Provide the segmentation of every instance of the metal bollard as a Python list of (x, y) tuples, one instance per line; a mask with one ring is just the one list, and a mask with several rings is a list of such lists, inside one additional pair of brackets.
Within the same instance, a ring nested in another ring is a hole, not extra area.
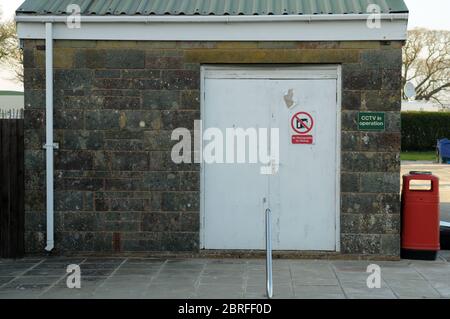
[(271, 219), (271, 211), (268, 207), (268, 209), (266, 209), (266, 241), (266, 280), (267, 296), (270, 300), (273, 296), (273, 289), (272, 266), (272, 250)]

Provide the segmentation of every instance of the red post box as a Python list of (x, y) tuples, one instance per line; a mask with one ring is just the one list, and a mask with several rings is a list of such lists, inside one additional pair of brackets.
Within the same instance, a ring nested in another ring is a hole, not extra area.
[[(427, 172), (411, 172), (403, 177), (402, 204), (402, 225), (401, 254), (402, 258), (411, 259), (435, 260), (440, 249), (440, 222), (439, 199), (439, 178)], [(413, 188), (411, 181), (420, 181), (420, 187)]]

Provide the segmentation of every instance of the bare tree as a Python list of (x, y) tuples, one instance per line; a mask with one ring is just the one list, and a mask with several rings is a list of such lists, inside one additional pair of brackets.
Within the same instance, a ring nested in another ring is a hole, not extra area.
[(14, 21), (10, 21), (6, 22), (0, 22), (0, 63), (7, 66), (7, 67), (15, 72), (16, 79), (23, 82), (23, 56), (22, 51), (19, 47), (19, 41), (17, 37), (16, 30), (16, 26)]
[(440, 103), (450, 91), (450, 31), (439, 31), (423, 29), (415, 29), (408, 32), (408, 38), (404, 47), (403, 54), (403, 73), (402, 75), (403, 83), (412, 82), (416, 88), (416, 100), (434, 100)]
[(7, 23), (1, 22), (0, 27), (0, 62), (4, 62), (7, 58), (9, 55), (10, 49), (13, 44), (13, 38), (12, 31), (10, 27), (9, 23)]

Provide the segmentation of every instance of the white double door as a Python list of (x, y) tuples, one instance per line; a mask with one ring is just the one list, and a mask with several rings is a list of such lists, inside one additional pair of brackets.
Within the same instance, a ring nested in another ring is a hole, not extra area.
[[(339, 112), (337, 92), (339, 74), (337, 67), (321, 68), (236, 68), (204, 67), (202, 74), (202, 110), (203, 130), (210, 128), (219, 128), (226, 138), (226, 128), (279, 129), (279, 162), (279, 166), (272, 175), (266, 175), (261, 172), (262, 163), (222, 163), (202, 164), (201, 227), (201, 245), (202, 249), (239, 250), (259, 250), (265, 248), (265, 208), (272, 209), (273, 250), (293, 250), (338, 251), (339, 181)], [(313, 144), (293, 144), (292, 137), (307, 131), (292, 120), (297, 113), (307, 127), (313, 126), (306, 135), (312, 136)], [(311, 118), (305, 117), (304, 113), (310, 114)], [(301, 132), (295, 132), (293, 126)]]

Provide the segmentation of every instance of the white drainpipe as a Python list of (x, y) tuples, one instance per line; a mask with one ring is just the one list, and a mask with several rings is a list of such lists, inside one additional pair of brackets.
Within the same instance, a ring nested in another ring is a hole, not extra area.
[(45, 248), (46, 251), (52, 251), (54, 247), (54, 153), (53, 130), (53, 44), (52, 23), (50, 22), (45, 23), (46, 35), (45, 49), (46, 55), (46, 132), (46, 142), (45, 146), (46, 152), (46, 193), (47, 215), (47, 244)]

